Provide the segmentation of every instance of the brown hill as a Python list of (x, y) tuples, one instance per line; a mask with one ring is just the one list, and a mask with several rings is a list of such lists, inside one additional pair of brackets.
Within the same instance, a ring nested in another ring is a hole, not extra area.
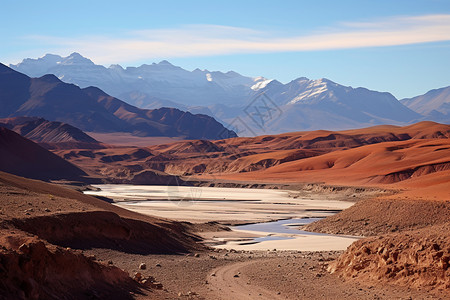
[(57, 148), (61, 149), (62, 148), (73, 149), (75, 148), (94, 149), (105, 148), (99, 142), (79, 129), (68, 124), (60, 122), (50, 121), (41, 118), (33, 117), (17, 117), (13, 118), (0, 119), (0, 126), (5, 127), (35, 142), (48, 149)]
[[(195, 243), (196, 238), (192, 235), (179, 223), (140, 214), (123, 209), (77, 191), (65, 188), (58, 185), (24, 178), (0, 172), (0, 186), (2, 209), (3, 214), (0, 214), (0, 220), (9, 220), (13, 225), (47, 240), (51, 239), (52, 243), (63, 246), (67, 243), (72, 243), (80, 248), (89, 247), (96, 243), (102, 242), (104, 246), (119, 248), (123, 251), (157, 253), (173, 253), (184, 252), (197, 247)], [(22, 207), (33, 208), (25, 212)], [(159, 239), (157, 243), (148, 241), (153, 239)], [(49, 227), (41, 226), (36, 226), (36, 224), (44, 224)], [(57, 222), (58, 226), (50, 225)]]
[(421, 140), (394, 142), (388, 142), (344, 150), (335, 151), (322, 155), (284, 163), (259, 172), (237, 175), (236, 178), (270, 179), (274, 180), (301, 181), (309, 180), (317, 182), (324, 182), (338, 184), (390, 184), (437, 172), (450, 170), (450, 139), (434, 140)]
[(2, 171), (25, 177), (44, 180), (68, 179), (71, 180), (81, 180), (87, 175), (84, 171), (67, 161), (52, 153), (31, 141), (8, 129), (0, 127), (0, 171)]
[(416, 139), (450, 138), (450, 125), (426, 121), (403, 127), (387, 125), (383, 125), (359, 129), (340, 131), (327, 131), (323, 130), (287, 133), (276, 135), (265, 135), (252, 138), (238, 138), (219, 141), (214, 143), (232, 148), (257, 149), (277, 150), (298, 149), (327, 149), (350, 148), (383, 142)]
[[(202, 178), (209, 176), (230, 180), (259, 181), (322, 182), (337, 184), (356, 184), (373, 185), (399, 183), (429, 174), (449, 170), (449, 148), (450, 126), (431, 122), (423, 122), (404, 127), (390, 126), (382, 126), (338, 132), (324, 131), (301, 132), (251, 138), (235, 138), (215, 141), (195, 140), (140, 148), (151, 154), (145, 157), (136, 157), (132, 155), (136, 148), (120, 148), (88, 152), (57, 151), (57, 154), (89, 170), (92, 175), (113, 176), (125, 174), (129, 177), (135, 173), (147, 169), (159, 170), (169, 174), (181, 176), (187, 175)], [(107, 161), (111, 163), (106, 166), (102, 163)], [(101, 175), (95, 170), (101, 170)]]

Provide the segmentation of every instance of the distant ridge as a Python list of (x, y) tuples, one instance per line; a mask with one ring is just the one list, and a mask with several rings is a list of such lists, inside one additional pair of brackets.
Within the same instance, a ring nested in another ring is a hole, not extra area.
[(64, 148), (83, 148), (94, 149), (103, 148), (103, 146), (96, 140), (77, 128), (65, 123), (53, 121), (49, 121), (42, 118), (34, 117), (14, 117), (12, 118), (0, 119), (0, 126), (5, 127), (43, 146), (48, 149), (53, 147)]
[(163, 108), (155, 110), (140, 109), (108, 95), (99, 89), (91, 87), (84, 90), (73, 84), (64, 83), (55, 76), (50, 74), (45, 75), (39, 78), (31, 78), (0, 64), (0, 105), (2, 109), (0, 113), (0, 118), (8, 118), (21, 116), (40, 117), (52, 121), (64, 122), (85, 131), (96, 132), (127, 132), (142, 136), (156, 136), (179, 137), (190, 139), (217, 139), (237, 136), (234, 132), (225, 128), (210, 116), (194, 114), (176, 109)]
[(420, 114), (425, 115), (429, 119), (445, 123), (450, 124), (450, 86), (442, 88), (432, 90), (423, 95), (418, 96), (413, 98), (406, 99), (402, 99), (401, 103)]

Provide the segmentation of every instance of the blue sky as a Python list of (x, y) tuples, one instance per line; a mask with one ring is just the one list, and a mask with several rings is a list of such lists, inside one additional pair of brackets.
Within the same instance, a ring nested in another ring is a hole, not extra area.
[(397, 98), (412, 97), (432, 89), (450, 85), (450, 0), (326, 1), (146, 1), (32, 1), (1, 0), (1, 6), (0, 32), (2, 39), (0, 50), (0, 63), (16, 63), (27, 57), (37, 58), (49, 52), (65, 56), (76, 51), (98, 63), (106, 65), (118, 63), (124, 66), (135, 66), (145, 63), (157, 62), (164, 59), (189, 70), (197, 68), (224, 71), (233, 70), (245, 75), (275, 78), (285, 83), (293, 79), (304, 76), (313, 79), (325, 77), (344, 85), (361, 86), (376, 90), (392, 92)]

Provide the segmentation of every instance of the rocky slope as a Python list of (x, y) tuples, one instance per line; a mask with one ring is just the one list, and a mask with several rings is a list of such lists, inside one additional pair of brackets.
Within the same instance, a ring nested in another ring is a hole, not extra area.
[(212, 118), (206, 115), (198, 114), (194, 115), (189, 112), (185, 112), (174, 108), (163, 108), (151, 110), (141, 109), (130, 105), (116, 98), (110, 96), (97, 88), (89, 87), (82, 90), (88, 95), (104, 107), (113, 115), (131, 125), (133, 129), (133, 134), (140, 136), (164, 136), (175, 137), (180, 136), (188, 139), (197, 138), (213, 139), (222, 138), (236, 137), (235, 133), (225, 128), (219, 123)]
[(142, 215), (119, 208), (103, 201), (60, 186), (23, 178), (0, 172), (0, 270), (0, 299), (106, 299), (134, 299), (131, 293), (141, 294), (159, 286), (148, 277), (131, 279), (130, 274), (114, 266), (114, 262), (96, 260), (96, 256), (86, 256), (84, 250), (106, 249), (142, 255), (155, 254), (175, 254), (204, 249), (197, 244), (198, 238), (183, 224)]
[(18, 232), (11, 233), (2, 229), (1, 236), (1, 243), (0, 258), (2, 262), (2, 268), (0, 289), (1, 299), (87, 299), (91, 298), (132, 299), (128, 291), (138, 290), (138, 285), (129, 277), (127, 273), (116, 267), (98, 263), (76, 251), (56, 247), (34, 237), (30, 237)]
[[(83, 90), (72, 84), (66, 84), (53, 75), (45, 75), (39, 78), (30, 78), (0, 64), (0, 103), (2, 107), (0, 117), (33, 116), (43, 117), (48, 120), (64, 122), (86, 131), (103, 132), (127, 132), (145, 136), (166, 136), (192, 138), (204, 138), (213, 139), (237, 136), (234, 132), (226, 129), (219, 123), (212, 118), (204, 115), (194, 115), (174, 109), (142, 110), (127, 104), (117, 99), (110, 98), (100, 90), (94, 89)], [(132, 118), (133, 114), (139, 115), (138, 119)]]
[(443, 290), (443, 296), (450, 287), (450, 238), (448, 234), (450, 227), (450, 222), (443, 225), (430, 227), (415, 231), (409, 231), (361, 240), (352, 244), (338, 260), (329, 267), (330, 272), (338, 274), (345, 279), (401, 285), (416, 288), (430, 286)]

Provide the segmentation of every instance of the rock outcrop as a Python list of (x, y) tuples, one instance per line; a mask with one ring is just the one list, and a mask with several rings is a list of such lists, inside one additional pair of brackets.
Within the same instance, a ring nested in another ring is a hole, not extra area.
[(443, 289), (450, 289), (450, 237), (448, 233), (450, 229), (450, 223), (435, 226), (418, 230), (365, 239), (353, 243), (337, 261), (329, 267), (329, 271), (339, 274), (343, 278), (360, 280), (366, 282), (373, 282), (394, 284), (412, 287), (432, 286)]

